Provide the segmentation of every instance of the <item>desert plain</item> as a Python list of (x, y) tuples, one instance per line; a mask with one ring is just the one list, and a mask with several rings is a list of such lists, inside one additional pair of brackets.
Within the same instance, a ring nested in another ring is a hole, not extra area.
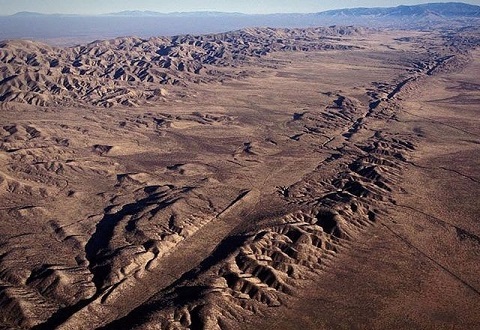
[(471, 329), (480, 328), (480, 201), (480, 81), (480, 30), (476, 27), (458, 29), (445, 27), (436, 31), (386, 30), (337, 26), (328, 28), (284, 29), (255, 28), (213, 35), (154, 38), (121, 38), (64, 48), (28, 41), (5, 41), (0, 47), (0, 321), (2, 329)]

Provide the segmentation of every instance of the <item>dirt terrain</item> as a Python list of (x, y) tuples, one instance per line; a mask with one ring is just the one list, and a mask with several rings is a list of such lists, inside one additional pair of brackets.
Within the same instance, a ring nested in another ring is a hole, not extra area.
[(367, 30), (350, 27), (301, 29), (248, 29), (216, 35), (142, 39), (122, 38), (69, 48), (58, 48), (31, 41), (6, 41), (0, 45), (0, 320), (1, 329), (352, 329), (452, 329), (474, 329), (480, 327), (480, 232), (479, 215), (480, 168), (480, 84), (479, 28), (473, 27), (432, 32)]

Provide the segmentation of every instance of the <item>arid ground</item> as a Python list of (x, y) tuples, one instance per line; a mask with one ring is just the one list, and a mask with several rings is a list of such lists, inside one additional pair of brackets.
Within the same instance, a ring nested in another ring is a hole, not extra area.
[(226, 34), (143, 39), (121, 38), (68, 48), (57, 48), (31, 41), (6, 41), (0, 47), (0, 328), (71, 329), (472, 329), (480, 328), (480, 88), (480, 30), (474, 27), (423, 32), (330, 27), (315, 29), (247, 29)]

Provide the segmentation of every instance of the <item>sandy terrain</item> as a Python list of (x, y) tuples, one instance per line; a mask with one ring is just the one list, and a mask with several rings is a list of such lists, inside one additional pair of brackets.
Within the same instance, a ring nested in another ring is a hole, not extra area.
[(362, 29), (333, 27), (314, 29), (251, 29), (218, 35), (147, 39), (122, 38), (70, 48), (56, 48), (34, 42), (8, 41), (0, 47), (1, 142), (0, 147), (0, 317), (3, 328), (70, 329), (318, 329), (373, 328), (474, 329), (480, 327), (480, 282), (479, 171), (480, 127), (478, 118), (480, 61), (478, 28), (433, 32), (395, 31), (381, 32)]

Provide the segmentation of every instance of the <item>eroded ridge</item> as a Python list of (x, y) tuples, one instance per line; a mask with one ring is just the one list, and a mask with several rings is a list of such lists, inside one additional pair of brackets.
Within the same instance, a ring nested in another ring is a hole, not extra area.
[[(84, 46), (61, 49), (35, 42), (25, 41), (8, 41), (0, 44), (0, 101), (5, 102), (11, 101), (44, 106), (53, 105), (91, 104), (108, 107), (119, 104), (132, 106), (163, 101), (169, 92), (164, 85), (185, 85), (192, 82), (218, 81), (230, 77), (246, 75), (241, 68), (235, 69), (238, 65), (249, 63), (254, 59), (276, 51), (307, 51), (345, 49), (357, 48), (348, 40), (366, 32), (362, 29), (350, 27), (332, 27), (328, 28), (293, 29), (248, 29), (215, 35), (195, 36), (188, 35), (169, 38), (122, 38), (106, 41), (97, 41)], [(327, 38), (333, 36), (344, 37), (346, 41), (331, 39)]]
[[(146, 303), (134, 310), (127, 316), (105, 327), (109, 329), (128, 328), (188, 329), (203, 328), (215, 329), (234, 328), (240, 323), (248, 322), (252, 316), (268, 315), (272, 308), (284, 308), (291, 297), (295, 297), (297, 290), (313, 279), (318, 279), (334, 260), (337, 253), (352, 247), (365, 231), (386, 215), (390, 207), (395, 204), (392, 194), (400, 180), (410, 152), (415, 150), (413, 134), (392, 134), (368, 128), (384, 118), (386, 114), (392, 115), (400, 109), (394, 101), (386, 99), (369, 108), (362, 126), (355, 126), (357, 122), (342, 114), (345, 110), (345, 98), (341, 96), (335, 103), (340, 116), (352, 126), (345, 128), (349, 134), (341, 134), (347, 142), (356, 134), (368, 133), (369, 137), (360, 143), (348, 144), (348, 152), (341, 147), (321, 164), (314, 171), (292, 186), (284, 187), (280, 194), (296, 210), (279, 217), (264, 219), (252, 219), (257, 229), (231, 236), (219, 245), (210, 258), (201, 263), (199, 267), (183, 275), (181, 279), (155, 295)], [(332, 177), (325, 178), (324, 170), (325, 166), (333, 167), (337, 173)], [(347, 108), (354, 109), (354, 103), (347, 100)], [(297, 121), (306, 114), (296, 116)]]
[(316, 174), (312, 173), (307, 180), (298, 183), (290, 190), (299, 191), (308, 184), (310, 195), (291, 195), (288, 200), (298, 205), (298, 198), (302, 200), (300, 209), (278, 218), (260, 220), (256, 227), (262, 228), (233, 237), (217, 247), (220, 256), (231, 250), (226, 257), (215, 262), (208, 261), (169, 288), (159, 293), (125, 318), (106, 328), (166, 328), (191, 329), (201, 327), (212, 329), (233, 327), (238, 322), (245, 322), (253, 315), (267, 315), (269, 308), (283, 306), (306, 281), (316, 278), (329, 267), (338, 252), (350, 247), (364, 232), (384, 215), (390, 204), (395, 202), (390, 198), (393, 187), (400, 178), (406, 154), (415, 147), (409, 142), (376, 134), (370, 141), (359, 147), (359, 155), (334, 178), (326, 181), (317, 181)]
[[(432, 46), (427, 53), (416, 54), (417, 46), (404, 39), (391, 41), (398, 49), (386, 54), (362, 49), (369, 43), (362, 39), (354, 52), (318, 52), (316, 30), (269, 30), (261, 29), (221, 35), (217, 44), (236, 42), (231, 36), (259, 34), (257, 44), (265, 35), (277, 39), (280, 32), (296, 37), (317, 51), (282, 53), (279, 58), (248, 54), (237, 62), (225, 56), (225, 63), (210, 64), (216, 69), (231, 72), (239, 62), (261, 66), (266, 78), (253, 74), (247, 80), (193, 86), (208, 104), (173, 97), (160, 107), (103, 109), (85, 106), (92, 100), (84, 100), (85, 108), (39, 107), (2, 102), (2, 110), (20, 109), (17, 115), (29, 117), (21, 120), (12, 115), (0, 129), (0, 182), (2, 231), (9, 234), (0, 237), (0, 304), (4, 323), (11, 327), (48, 329), (95, 328), (238, 328), (238, 324), (284, 311), (303, 289), (322, 280), (342, 252), (354, 248), (377, 223), (386, 221), (389, 210), (396, 204), (394, 195), (423, 134), (388, 127), (399, 123), (402, 101), (437, 73), (460, 68), (470, 59), (464, 40)], [(167, 51), (169, 57), (176, 47), (201, 47), (201, 37), (188, 37)], [(383, 68), (371, 76), (369, 67), (350, 63), (351, 58), (396, 68)], [(346, 40), (337, 36), (350, 33), (331, 27), (332, 42), (343, 44)], [(114, 42), (120, 54), (137, 53)], [(228, 94), (223, 98), (211, 91), (211, 85)], [(201, 73), (191, 72), (185, 67), (185, 81)], [(175, 59), (192, 60), (188, 51)], [(364, 74), (346, 81), (354, 71)], [(424, 46), (427, 36), (417, 42)], [(57, 119), (63, 110), (66, 118)]]

